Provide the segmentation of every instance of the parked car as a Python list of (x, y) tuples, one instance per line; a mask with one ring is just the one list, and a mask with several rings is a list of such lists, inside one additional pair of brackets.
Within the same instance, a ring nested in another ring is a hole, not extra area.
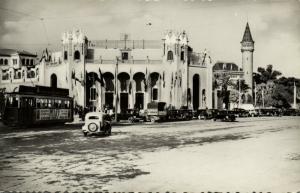
[(283, 109), (282, 114), (284, 116), (300, 116), (300, 110), (299, 109), (295, 109), (292, 108), (288, 109)]
[(213, 115), (212, 113), (213, 119), (214, 121), (218, 120), (225, 121), (230, 121), (232, 122), (236, 120), (236, 117), (234, 112), (233, 111), (225, 110), (216, 110), (218, 111), (214, 111)]
[(252, 109), (248, 111), (249, 116), (254, 117), (260, 116), (259, 115), (259, 113), (257, 109)]
[(249, 115), (249, 111), (246, 110), (241, 108), (235, 108), (231, 111), (233, 111), (236, 117), (248, 117)]
[(282, 111), (280, 109), (274, 108), (260, 108), (259, 111), (259, 116), (282, 116)]
[(111, 121), (110, 116), (105, 113), (101, 112), (90, 112), (85, 115), (85, 123), (82, 128), (82, 131), (85, 137), (88, 133), (93, 134), (100, 134), (111, 135)]
[[(144, 121), (145, 121), (145, 117), (143, 113), (142, 113), (137, 109), (126, 109), (128, 110), (121, 111), (121, 112), (117, 114), (117, 121), (119, 122), (121, 120), (126, 120), (131, 123), (135, 122)], [(111, 117), (114, 121), (115, 117), (115, 114), (113, 114), (112, 113)]]

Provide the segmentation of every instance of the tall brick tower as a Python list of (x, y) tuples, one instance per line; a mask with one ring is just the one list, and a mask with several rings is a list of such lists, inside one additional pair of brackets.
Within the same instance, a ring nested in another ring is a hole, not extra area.
[(252, 97), (253, 85), (253, 61), (254, 43), (250, 30), (248, 22), (247, 22), (245, 30), (242, 41), (241, 42), (242, 62), (242, 67), (244, 72), (244, 76), (245, 82), (250, 88), (249, 93)]

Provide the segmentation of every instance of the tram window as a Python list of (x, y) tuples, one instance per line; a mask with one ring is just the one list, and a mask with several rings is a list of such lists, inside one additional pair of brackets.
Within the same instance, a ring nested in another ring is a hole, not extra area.
[(62, 108), (62, 101), (60, 100), (58, 100), (58, 108)]
[(37, 108), (41, 108), (41, 103), (40, 99), (36, 99), (36, 106)]
[(47, 108), (47, 99), (41, 99), (41, 108)]
[(70, 102), (69, 101), (65, 101), (65, 108), (69, 108)]
[(54, 108), (58, 108), (58, 100), (54, 100), (54, 106), (53, 104)]
[(51, 108), (53, 104), (52, 105), (52, 100), (50, 99), (48, 99), (48, 108)]
[(15, 97), (12, 97), (12, 96), (8, 98), (7, 101), (7, 106), (10, 107), (18, 107), (18, 103), (19, 99)]

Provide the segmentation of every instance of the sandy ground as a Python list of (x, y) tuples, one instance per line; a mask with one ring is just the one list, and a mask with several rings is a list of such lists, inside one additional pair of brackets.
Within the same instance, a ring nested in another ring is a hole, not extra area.
[(166, 123), (125, 125), (114, 126), (112, 136), (108, 137), (96, 136), (83, 137), (79, 125), (56, 126), (41, 129), (13, 130), (0, 126), (0, 190), (17, 191), (105, 191), (164, 191), (195, 191), (199, 192), (205, 191), (276, 192), (295, 192), (300, 190), (300, 117), (266, 117), (264, 118), (241, 118), (236, 122), (218, 122), (198, 120)]

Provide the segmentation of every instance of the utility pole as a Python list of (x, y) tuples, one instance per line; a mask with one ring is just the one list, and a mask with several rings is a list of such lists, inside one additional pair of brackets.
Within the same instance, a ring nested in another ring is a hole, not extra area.
[(118, 57), (116, 57), (116, 62), (115, 77), (115, 120), (117, 123), (117, 119), (118, 103), (118, 82), (117, 78), (118, 70)]
[(254, 104), (255, 108), (257, 104), (257, 96), (256, 91), (257, 93), (256, 86), (256, 82), (254, 82), (254, 87), (255, 85), (254, 92)]
[(239, 92), (239, 97), (238, 108), (240, 108), (241, 104), (241, 85), (240, 76), (238, 80)]
[(296, 103), (296, 85), (294, 80), (294, 100), (293, 107), (295, 110), (297, 106)]
[(264, 88), (262, 88), (262, 103), (264, 109)]

